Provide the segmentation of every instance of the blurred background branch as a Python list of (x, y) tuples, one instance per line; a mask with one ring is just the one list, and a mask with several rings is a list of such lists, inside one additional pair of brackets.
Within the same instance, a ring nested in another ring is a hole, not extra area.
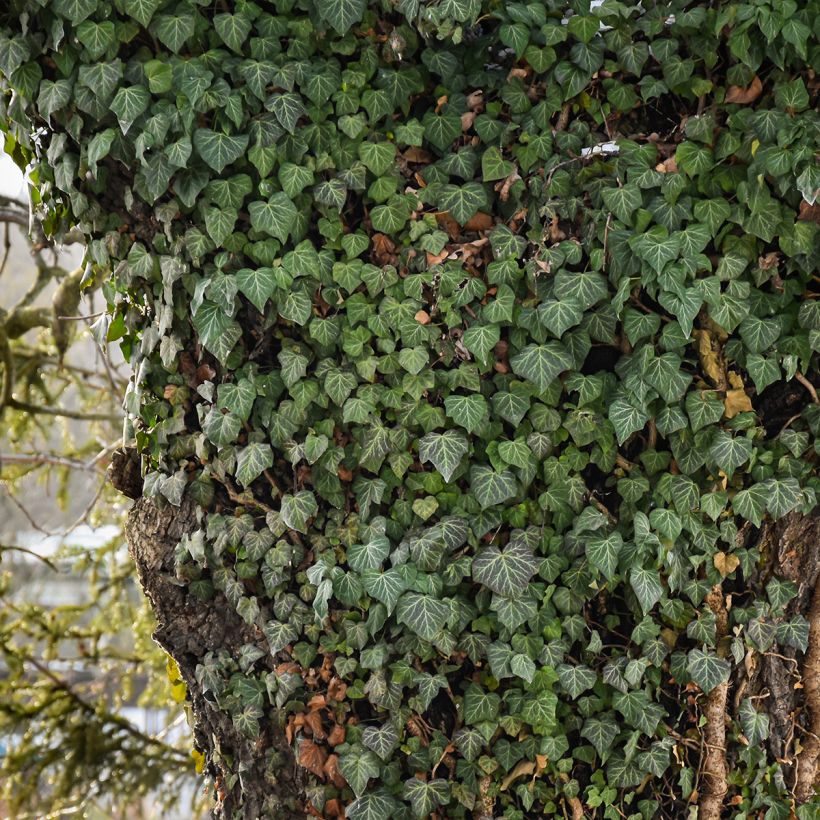
[(98, 282), (86, 278), (79, 248), (53, 248), (36, 227), (30, 236), (29, 206), (21, 198), (0, 194), (0, 462), (0, 816), (14, 818), (59, 818), (79, 815), (92, 818), (192, 818), (199, 814), (195, 761), (184, 712), (185, 692), (164, 652), (150, 638), (155, 624), (132, 575), (132, 566), (119, 530), (126, 507), (106, 483), (105, 471), (122, 431), (121, 399), (128, 379), (115, 349), (104, 353), (90, 329), (102, 308)]

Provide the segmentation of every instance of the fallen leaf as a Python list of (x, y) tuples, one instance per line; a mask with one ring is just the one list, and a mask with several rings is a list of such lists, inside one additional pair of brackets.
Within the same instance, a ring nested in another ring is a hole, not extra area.
[(805, 221), (812, 221), (820, 225), (820, 204), (815, 203), (811, 204), (804, 200), (802, 200), (799, 207), (799, 213), (798, 220)]
[(719, 344), (715, 338), (706, 329), (698, 329), (693, 331), (698, 341), (698, 353), (702, 371), (709, 378), (713, 384), (719, 386), (725, 383), (725, 378), (721, 364), (720, 357), (720, 349)]
[(677, 173), (679, 169), (676, 163), (674, 156), (672, 156), (655, 166), (655, 170), (661, 173)]
[(747, 104), (752, 102), (758, 98), (762, 92), (762, 82), (756, 74), (750, 85), (745, 88), (738, 86), (729, 86), (724, 102), (728, 103), (741, 104)]
[(515, 780), (523, 776), (527, 776), (534, 773), (536, 765), (533, 761), (520, 761), (508, 775), (504, 779), (501, 784), (500, 789), (502, 791), (506, 791)]
[(718, 551), (713, 558), (714, 565), (724, 578), (731, 574), (740, 565), (740, 560), (735, 554), (728, 554), (722, 551)]
[(414, 317), (416, 322), (423, 325), (426, 325), (430, 323), (430, 315), (426, 311), (422, 309), (417, 312)]
[(473, 111), (466, 111), (461, 116), (461, 130), (464, 132), (468, 131), (473, 125), (477, 115), (477, 112)]
[(300, 742), (298, 754), (298, 761), (301, 766), (307, 769), (316, 776), (323, 780), (326, 778), (324, 767), (327, 757), (327, 752), (321, 747), (310, 740), (305, 739)]
[(484, 212), (477, 212), (464, 226), (464, 231), (478, 231), (491, 230), (495, 223), (492, 215)]
[(346, 735), (345, 727), (339, 724), (335, 724), (331, 730), (327, 738), (328, 745), (336, 746), (344, 742)]
[(743, 412), (752, 412), (754, 408), (750, 399), (745, 390), (742, 378), (736, 372), (728, 372), (728, 378), (732, 388), (727, 390), (724, 402), (724, 414), (727, 419), (731, 419)]

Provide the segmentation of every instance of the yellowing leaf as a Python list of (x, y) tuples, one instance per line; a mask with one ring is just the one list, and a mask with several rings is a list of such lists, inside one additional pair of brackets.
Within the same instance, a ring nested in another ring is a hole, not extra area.
[(728, 554), (720, 550), (714, 555), (713, 562), (716, 568), (724, 578), (736, 570), (740, 563), (740, 559), (735, 554)]
[(724, 402), (725, 410), (725, 418), (730, 419), (741, 413), (754, 411), (751, 400), (745, 391), (742, 378), (737, 374), (729, 371), (728, 376), (732, 389), (727, 390), (726, 397)]

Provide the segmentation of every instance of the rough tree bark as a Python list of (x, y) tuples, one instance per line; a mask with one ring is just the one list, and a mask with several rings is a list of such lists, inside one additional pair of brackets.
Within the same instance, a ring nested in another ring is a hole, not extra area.
[(214, 819), (240, 818), (251, 820), (265, 817), (286, 820), (307, 817), (303, 796), (304, 781), (280, 726), (265, 724), (259, 739), (251, 740), (236, 729), (229, 717), (203, 691), (195, 676), (195, 668), (209, 652), (226, 651), (235, 657), (243, 644), (260, 642), (260, 636), (242, 620), (220, 594), (205, 604), (190, 594), (174, 577), (174, 549), (184, 534), (195, 529), (197, 517), (196, 505), (187, 497), (179, 508), (166, 504), (160, 508), (152, 499), (139, 498), (129, 514), (126, 529), (129, 551), (137, 567), (140, 582), (152, 605), (158, 624), (153, 637), (176, 661), (187, 686), (192, 711), (195, 744), (207, 756), (207, 773), (214, 785)]

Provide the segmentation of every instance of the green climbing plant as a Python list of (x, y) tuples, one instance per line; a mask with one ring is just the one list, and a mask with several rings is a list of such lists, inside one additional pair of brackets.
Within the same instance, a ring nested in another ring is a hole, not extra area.
[[(177, 546), (175, 574), (193, 603), (236, 611), (252, 635), (236, 652), (216, 649), (196, 662), (196, 686), (258, 750), (283, 731), (304, 779), (296, 796), (247, 781), (215, 747), (205, 749), (219, 802), (230, 792), (237, 817), (249, 791), (262, 789), (264, 816), (510, 818), (536, 816), (813, 818), (820, 706), (802, 686), (820, 651), (808, 603), (820, 563), (816, 551), (818, 298), (818, 2), (543, 2), (303, 0), (205, 2), (198, 0), (12, 0), (1, 16), (2, 121), (8, 150), (32, 172), (35, 211), (48, 234), (78, 228), (89, 238), (84, 281), (100, 285), (110, 308), (102, 334), (129, 356), (135, 374), (124, 401), (145, 467), (144, 493), (159, 505), (199, 504), (201, 521)], [(790, 560), (776, 543), (796, 545)]]

